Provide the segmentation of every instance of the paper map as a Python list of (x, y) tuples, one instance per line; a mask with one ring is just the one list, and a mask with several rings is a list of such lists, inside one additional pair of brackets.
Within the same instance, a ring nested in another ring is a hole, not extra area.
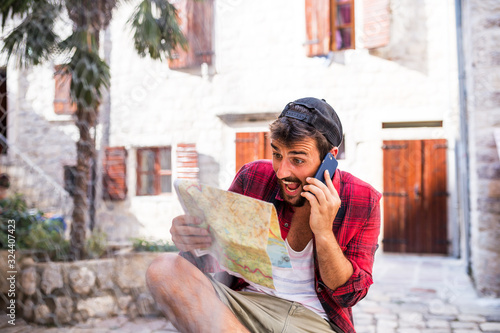
[(180, 201), (186, 214), (200, 218), (204, 222), (200, 227), (208, 228), (213, 238), (212, 247), (197, 252), (198, 256), (209, 253), (217, 259), (222, 267), (232, 274), (243, 278), (251, 284), (257, 284), (266, 288), (275, 289), (272, 274), (272, 266), (284, 268), (292, 268), (285, 243), (282, 239), (276, 211), (274, 206), (270, 203), (198, 183), (190, 180), (176, 180), (174, 184)]

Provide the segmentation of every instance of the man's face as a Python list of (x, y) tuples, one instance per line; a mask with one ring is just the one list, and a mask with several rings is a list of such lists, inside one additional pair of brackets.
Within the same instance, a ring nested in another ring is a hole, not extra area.
[(314, 176), (321, 163), (315, 139), (307, 138), (303, 140), (288, 146), (277, 140), (272, 140), (271, 144), (273, 152), (273, 168), (277, 176), (280, 186), (282, 196), (284, 200), (293, 206), (300, 207), (304, 205), (307, 200), (301, 194), (304, 185), (306, 185), (306, 178)]

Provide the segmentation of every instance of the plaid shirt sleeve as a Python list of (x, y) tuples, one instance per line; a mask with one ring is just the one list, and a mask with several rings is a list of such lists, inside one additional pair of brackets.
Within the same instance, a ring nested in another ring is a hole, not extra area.
[[(372, 276), (372, 270), (375, 252), (378, 247), (378, 238), (380, 227), (380, 206), (378, 198), (371, 207), (371, 211), (365, 223), (358, 229), (359, 231), (350, 239), (348, 244), (339, 240), (339, 244), (347, 259), (351, 262), (354, 271), (350, 279), (342, 286), (333, 291), (324, 285), (324, 288), (332, 300), (343, 307), (352, 307), (366, 295), (369, 286), (373, 283)], [(341, 238), (343, 234), (338, 234), (336, 237)]]

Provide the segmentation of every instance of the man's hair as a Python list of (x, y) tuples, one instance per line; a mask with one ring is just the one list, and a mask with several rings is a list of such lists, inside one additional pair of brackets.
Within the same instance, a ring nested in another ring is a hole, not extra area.
[[(320, 156), (319, 155), (321, 161), (330, 150), (334, 147), (325, 137), (320, 131), (307, 123), (293, 118), (285, 117), (281, 117), (276, 120), (270, 125), (271, 139), (280, 141), (287, 146), (294, 144), (307, 138), (311, 138), (315, 140)], [(306, 108), (300, 105), (293, 105), (289, 109), (301, 112), (309, 112)]]

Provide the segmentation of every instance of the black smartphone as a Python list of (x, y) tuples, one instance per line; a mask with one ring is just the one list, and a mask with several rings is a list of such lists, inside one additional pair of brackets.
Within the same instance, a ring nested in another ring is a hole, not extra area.
[(333, 178), (335, 172), (338, 165), (338, 162), (333, 155), (329, 152), (324, 159), (321, 164), (315, 176), (314, 177), (319, 180), (326, 184), (326, 179), (325, 181), (324, 174), (325, 170), (328, 170), (331, 177)]

